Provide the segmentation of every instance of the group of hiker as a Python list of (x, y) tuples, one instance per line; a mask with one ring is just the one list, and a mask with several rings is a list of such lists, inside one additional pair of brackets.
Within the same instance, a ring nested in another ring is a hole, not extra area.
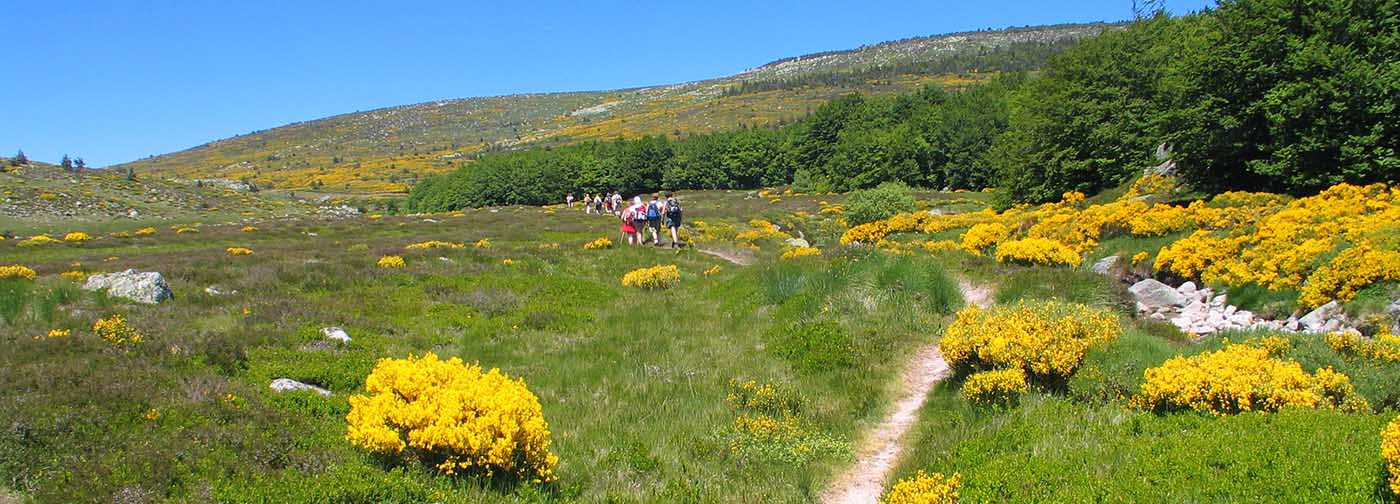
[[(679, 229), (682, 224), (682, 207), (673, 192), (666, 192), (664, 201), (659, 193), (651, 195), (649, 201), (644, 202), (642, 196), (634, 196), (629, 204), (619, 192), (613, 192), (607, 195), (601, 193), (584, 195), (581, 202), (586, 214), (611, 214), (623, 221), (620, 228), (624, 241), (630, 245), (642, 245), (649, 242), (658, 247), (662, 246), (662, 240), (666, 234), (662, 232), (662, 225), (669, 231), (671, 248), (680, 248), (684, 246), (679, 239)], [(573, 207), (576, 201), (575, 196), (571, 193), (566, 196), (566, 206)]]

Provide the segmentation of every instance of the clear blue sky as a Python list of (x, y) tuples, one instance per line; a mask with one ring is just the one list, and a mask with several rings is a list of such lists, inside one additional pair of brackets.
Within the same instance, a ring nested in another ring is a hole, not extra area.
[[(55, 162), (65, 153), (83, 157), (92, 166), (103, 166), (191, 147), (211, 140), (335, 114), (448, 98), (533, 92), (607, 89), (680, 82), (728, 75), (779, 58), (915, 36), (1012, 26), (1127, 19), (1131, 16), (1131, 0), (934, 0), (919, 2), (616, 2), (311, 1), (185, 0), (120, 1), (0, 0), (5, 75), (0, 81), (0, 154), (7, 156), (22, 148), (33, 159)], [(1182, 13), (1215, 4), (1213, 0), (1167, 0), (1171, 12)]]

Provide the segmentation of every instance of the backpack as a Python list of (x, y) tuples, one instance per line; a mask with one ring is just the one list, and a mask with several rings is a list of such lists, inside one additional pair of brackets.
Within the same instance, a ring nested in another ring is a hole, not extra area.
[(656, 220), (660, 218), (660, 214), (657, 202), (653, 201), (653, 202), (648, 203), (646, 213), (647, 220)]
[(680, 218), (682, 211), (681, 206), (678, 201), (673, 199), (668, 201), (666, 214), (669, 219), (675, 220)]

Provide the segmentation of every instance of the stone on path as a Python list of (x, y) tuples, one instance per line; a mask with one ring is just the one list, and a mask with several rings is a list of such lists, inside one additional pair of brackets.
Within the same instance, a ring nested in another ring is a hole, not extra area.
[(325, 338), (345, 343), (349, 343), (351, 339), (347, 332), (342, 329), (343, 328), (333, 326), (323, 328), (321, 332)]

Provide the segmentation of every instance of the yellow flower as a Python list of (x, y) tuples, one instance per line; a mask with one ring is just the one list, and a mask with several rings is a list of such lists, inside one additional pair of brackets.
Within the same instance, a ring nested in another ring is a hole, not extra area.
[(157, 409), (151, 408), (144, 414), (144, 418), (149, 421), (156, 421), (161, 417), (161, 413)]
[(1392, 493), (1400, 495), (1400, 416), (1389, 423), (1382, 433), (1381, 454), (1389, 476), (1389, 486)]
[(239, 256), (244, 255), (252, 255), (253, 251), (250, 249), (242, 247), (226, 247), (226, 252), (231, 255)]
[(248, 225), (241, 228), (242, 233), (243, 232), (248, 233), (259, 231), (257, 227), (250, 225)]
[(509, 258), (507, 258), (502, 260), (502, 264), (506, 266), (511, 266), (515, 264), (515, 261)]
[(1356, 394), (1348, 376), (1323, 367), (1311, 376), (1296, 362), (1271, 357), (1269, 345), (1227, 344), (1223, 349), (1188, 357), (1174, 357), (1158, 367), (1145, 370), (1143, 384), (1133, 403), (1141, 408), (1154, 411), (1192, 410), (1221, 415), (1252, 411), (1275, 411), (1286, 408), (1321, 409), (1336, 409), (1344, 411), (1370, 411), (1364, 398)]
[(475, 243), (474, 247), (478, 249), (489, 249), (492, 245), (489, 239), (485, 238), (479, 240), (479, 241)]
[(436, 469), (447, 475), (466, 473), (490, 477), (498, 473), (518, 478), (551, 482), (559, 459), (550, 452), (550, 432), (537, 398), (521, 379), (513, 379), (496, 369), (484, 371), (477, 364), (466, 364), (458, 358), (441, 360), (431, 352), (419, 358), (381, 359), (365, 381), (366, 394), (350, 397), (346, 439), (353, 445), (375, 454), (402, 456), (414, 460), (434, 460)]
[(71, 232), (66, 234), (63, 239), (68, 242), (83, 242), (91, 240), (92, 238), (88, 233), (78, 231), (80, 232)]
[(451, 249), (461, 249), (465, 248), (465, 244), (436, 240), (430, 240), (411, 244), (406, 246), (405, 249), (410, 250), (422, 250), (442, 248)]
[(157, 230), (153, 227), (146, 227), (137, 230), (134, 233), (135, 236), (148, 236), (156, 234)]
[(37, 246), (52, 243), (60, 243), (60, 240), (57, 240), (45, 234), (31, 236), (29, 239), (20, 241), (16, 246), (24, 247)]
[(73, 279), (82, 280), (86, 279), (88, 275), (84, 272), (79, 270), (70, 270), (70, 271), (61, 272), (60, 276)]
[(198, 229), (191, 227), (180, 227), (175, 230), (177, 234), (192, 234), (200, 232)]
[(94, 333), (114, 346), (126, 346), (138, 344), (143, 341), (144, 337), (139, 331), (127, 324), (123, 316), (118, 313), (109, 317), (100, 319), (94, 323), (92, 329)]
[(796, 259), (806, 257), (820, 256), (822, 254), (820, 249), (813, 247), (794, 247), (783, 252), (781, 256), (782, 259)]
[(1149, 253), (1145, 251), (1141, 251), (1134, 254), (1131, 258), (1131, 263), (1135, 265), (1140, 264), (1146, 261), (1149, 257)]
[(1078, 368), (1089, 349), (1117, 338), (1122, 333), (1116, 316), (1109, 312), (1081, 305), (1051, 301), (1022, 302), (1014, 305), (998, 306), (985, 310), (973, 305), (959, 312), (956, 319), (945, 331), (940, 344), (944, 355), (952, 366), (968, 369), (993, 369), (1020, 368), (1030, 376), (1061, 380), (1069, 378)]
[(381, 257), (377, 262), (377, 266), (381, 268), (394, 269), (406, 268), (406, 264), (402, 256), (390, 255)]
[(67, 329), (52, 329), (47, 333), (47, 337), (52, 338), (56, 338), (67, 337), (71, 335), (71, 331)]
[(7, 265), (5, 266), (0, 266), (0, 279), (10, 279), (14, 278), (33, 281), (37, 275), (35, 271), (23, 265)]
[(961, 485), (961, 474), (955, 473), (950, 476), (945, 476), (941, 473), (928, 474), (919, 470), (915, 476), (900, 481), (893, 485), (888, 493), (880, 500), (880, 504), (957, 504)]
[(586, 250), (592, 250), (609, 249), (613, 247), (613, 242), (609, 239), (605, 237), (601, 237), (590, 242), (584, 244), (583, 247)]
[(997, 246), (995, 255), (998, 262), (1003, 263), (1011, 262), (1029, 264), (1078, 266), (1082, 261), (1082, 257), (1066, 244), (1053, 240), (1042, 238), (1029, 238), (1025, 239), (1005, 241)]
[(1029, 390), (1026, 373), (1022, 368), (1015, 367), (998, 370), (978, 372), (968, 376), (961, 389), (962, 396), (970, 402), (981, 404), (1008, 404), (1015, 400), (1017, 396)]
[(638, 269), (625, 274), (622, 279), (622, 285), (646, 289), (667, 289), (678, 283), (680, 279), (679, 268), (675, 265), (664, 266), (658, 265), (651, 267)]
[(719, 273), (723, 270), (720, 265), (716, 265), (703, 271), (703, 276), (711, 276)]

